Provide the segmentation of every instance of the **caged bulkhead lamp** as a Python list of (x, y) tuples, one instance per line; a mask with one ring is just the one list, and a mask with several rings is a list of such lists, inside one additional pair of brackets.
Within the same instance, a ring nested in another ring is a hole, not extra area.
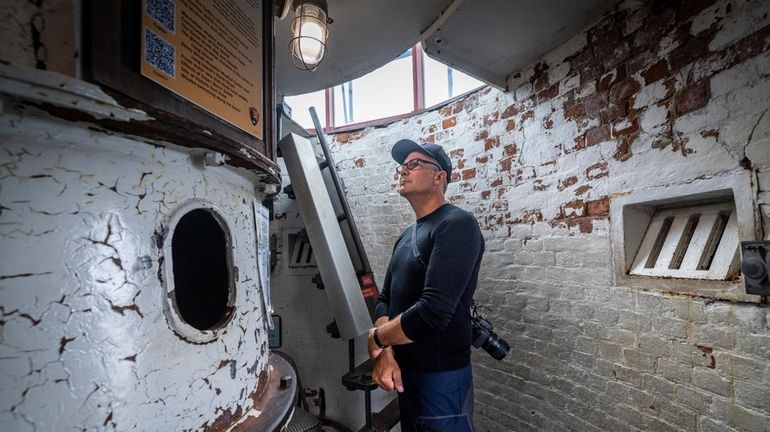
[(326, 0), (285, 0), (292, 3), (295, 12), (295, 16), (291, 23), (292, 37), (289, 45), (293, 63), (297, 68), (310, 71), (314, 71), (322, 61), (326, 53), (326, 43), (328, 36), (328, 26), (332, 21), (328, 17)]

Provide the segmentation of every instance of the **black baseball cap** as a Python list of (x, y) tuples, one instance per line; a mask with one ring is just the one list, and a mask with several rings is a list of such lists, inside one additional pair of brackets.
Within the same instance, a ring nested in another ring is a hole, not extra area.
[(451, 181), (452, 167), (451, 161), (442, 146), (432, 143), (418, 143), (409, 139), (401, 139), (392, 147), (391, 154), (394, 160), (400, 164), (403, 164), (407, 156), (414, 151), (419, 152), (436, 160), (441, 167), (447, 174), (447, 183)]

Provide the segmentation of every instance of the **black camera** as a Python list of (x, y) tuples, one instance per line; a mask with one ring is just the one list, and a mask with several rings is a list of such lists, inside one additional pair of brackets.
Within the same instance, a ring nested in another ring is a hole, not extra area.
[(497, 360), (502, 360), (507, 354), (510, 348), (509, 344), (494, 332), (494, 328), (488, 319), (478, 314), (477, 309), (478, 304), (474, 301), (472, 308), (471, 318), (472, 332), (472, 345), (476, 348), (482, 347), (490, 356)]

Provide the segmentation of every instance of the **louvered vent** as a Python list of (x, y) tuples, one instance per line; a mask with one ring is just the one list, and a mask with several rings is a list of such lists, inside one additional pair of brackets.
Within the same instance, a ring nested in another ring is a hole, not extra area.
[(739, 242), (738, 227), (735, 209), (732, 203), (717, 204), (655, 211), (629, 273), (633, 275), (696, 279), (727, 280), (735, 276), (737, 268), (737, 254)]

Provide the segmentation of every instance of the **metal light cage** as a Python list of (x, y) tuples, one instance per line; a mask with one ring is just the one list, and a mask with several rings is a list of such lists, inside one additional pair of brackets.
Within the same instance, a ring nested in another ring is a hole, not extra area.
[[(291, 52), (293, 64), (298, 68), (309, 71), (314, 71), (324, 58), (326, 51), (326, 43), (328, 36), (328, 19), (325, 2), (317, 1), (319, 2), (296, 2), (295, 17), (292, 21), (291, 26), (293, 37), (290, 41), (289, 46)], [(317, 55), (313, 58), (306, 57), (309, 46), (316, 45), (318, 49)], [(314, 34), (309, 34), (307, 30), (315, 30)], [(303, 44), (305, 44), (306, 52), (303, 53)]]

